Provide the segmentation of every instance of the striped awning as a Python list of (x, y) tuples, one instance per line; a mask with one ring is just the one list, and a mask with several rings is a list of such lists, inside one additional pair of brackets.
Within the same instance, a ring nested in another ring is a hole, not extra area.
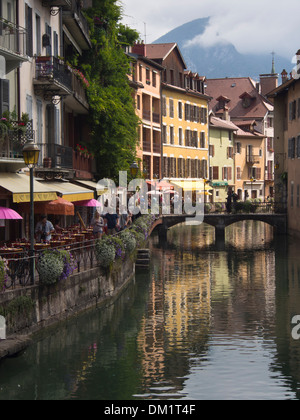
[(175, 186), (179, 187), (184, 191), (204, 191), (204, 181), (202, 180), (186, 180), (174, 181), (170, 180), (170, 183), (174, 185)]
[[(12, 193), (13, 203), (23, 203), (30, 202), (30, 178), (27, 174), (7, 173), (0, 173), (0, 186), (6, 190)], [(57, 194), (55, 190), (50, 186), (37, 181), (34, 179), (33, 187), (34, 191), (34, 201), (38, 202), (41, 201), (49, 201), (57, 199)]]
[(72, 183), (68, 182), (44, 182), (43, 184), (51, 186), (51, 188), (57, 192), (62, 198), (68, 201), (73, 202), (85, 200), (89, 200), (94, 198), (94, 191), (85, 187), (76, 185)]

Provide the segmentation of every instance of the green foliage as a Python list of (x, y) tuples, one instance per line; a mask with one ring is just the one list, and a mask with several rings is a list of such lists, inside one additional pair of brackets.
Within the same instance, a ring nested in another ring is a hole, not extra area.
[(129, 66), (129, 60), (121, 46), (133, 44), (138, 38), (137, 32), (120, 24), (121, 14), (121, 9), (116, 0), (95, 0), (92, 7), (85, 12), (89, 23), (92, 48), (84, 54), (80, 67), (91, 84), (87, 91), (90, 109), (90, 122), (92, 129), (92, 148), (96, 158), (98, 177), (103, 178), (118, 179), (119, 170), (129, 170), (130, 164), (135, 160), (136, 152), (138, 119), (135, 112), (135, 106), (132, 96), (132, 92), (128, 82)]

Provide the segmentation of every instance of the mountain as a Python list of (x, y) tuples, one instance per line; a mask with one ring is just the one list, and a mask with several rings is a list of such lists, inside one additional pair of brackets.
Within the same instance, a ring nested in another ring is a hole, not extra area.
[[(239, 77), (251, 77), (255, 80), (258, 80), (260, 74), (269, 74), (272, 70), (272, 61), (271, 54), (264, 55), (260, 54), (242, 54), (237, 51), (233, 44), (221, 42), (211, 47), (202, 47), (198, 45), (187, 46), (187, 41), (194, 39), (198, 35), (202, 35), (209, 24), (210, 18), (208, 17), (194, 20), (178, 27), (169, 32), (155, 41), (153, 43), (163, 43), (176, 42), (178, 45), (185, 61), (188, 69), (210, 78)], [(289, 72), (292, 70), (293, 64), (288, 60), (277, 55), (275, 57), (275, 71), (280, 74), (284, 68)]]

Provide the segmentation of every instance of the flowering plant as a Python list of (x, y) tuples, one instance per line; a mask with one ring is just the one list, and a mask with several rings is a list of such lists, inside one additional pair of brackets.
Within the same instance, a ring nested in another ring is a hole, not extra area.
[(61, 257), (60, 259), (55, 252), (47, 250), (41, 254), (38, 260), (37, 266), (37, 270), (39, 274), (40, 278), (40, 283), (47, 285), (55, 284), (61, 278), (64, 268), (64, 263)]
[(76, 263), (74, 258), (68, 251), (62, 250), (45, 250), (41, 255), (38, 260), (37, 269), (40, 276), (40, 283), (48, 285), (53, 284), (60, 280), (67, 279), (73, 272), (76, 267)]
[(4, 291), (5, 290), (5, 286), (7, 274), (8, 266), (7, 260), (0, 257), (0, 292)]
[(105, 268), (110, 266), (115, 260), (116, 253), (115, 248), (112, 244), (108, 243), (108, 242), (105, 237), (104, 239), (97, 240), (95, 246), (95, 250), (96, 258), (99, 264)]
[(88, 147), (83, 146), (79, 144), (77, 144), (76, 147), (76, 151), (80, 153), (80, 155), (82, 155), (88, 158), (92, 158), (94, 157), (94, 153), (89, 151), (87, 148)]
[(120, 237), (123, 243), (125, 248), (125, 252), (128, 254), (131, 254), (136, 248), (137, 243), (135, 238), (134, 235), (130, 234), (130, 232), (125, 230), (120, 235)]
[(80, 79), (84, 87), (87, 88), (90, 86), (89, 82), (81, 71), (77, 69), (73, 69), (73, 73)]

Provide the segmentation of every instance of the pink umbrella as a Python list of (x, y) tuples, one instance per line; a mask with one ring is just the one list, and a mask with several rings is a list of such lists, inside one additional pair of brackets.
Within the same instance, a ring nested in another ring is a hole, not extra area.
[(77, 206), (92, 207), (100, 207), (101, 205), (98, 201), (94, 199), (89, 199), (91, 200), (82, 200), (84, 201), (75, 202), (76, 207)]
[(5, 219), (18, 220), (23, 219), (17, 212), (11, 209), (4, 207), (0, 207), (0, 220), (7, 220)]

